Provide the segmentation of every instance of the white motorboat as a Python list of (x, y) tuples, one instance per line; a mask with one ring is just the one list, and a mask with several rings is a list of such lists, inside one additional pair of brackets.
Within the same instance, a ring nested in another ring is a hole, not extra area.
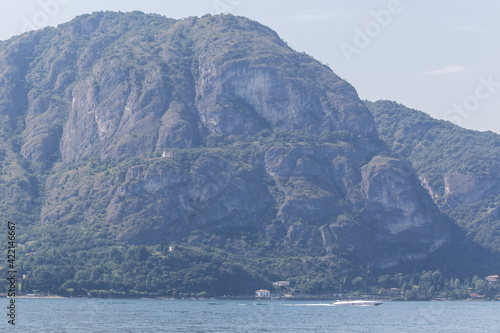
[(333, 305), (336, 306), (378, 306), (384, 303), (381, 301), (360, 300), (350, 300), (348, 301), (337, 301), (333, 302)]

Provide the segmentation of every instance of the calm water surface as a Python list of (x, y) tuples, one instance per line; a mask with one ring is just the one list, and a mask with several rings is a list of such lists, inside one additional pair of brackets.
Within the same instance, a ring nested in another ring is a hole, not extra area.
[[(187, 332), (191, 333), (220, 332), (275, 332), (279, 333), (298, 332), (427, 332), (500, 332), (500, 302), (387, 302), (377, 307), (334, 307), (323, 301), (308, 302), (288, 301), (155, 300), (88, 299), (17, 299), (15, 332), (72, 332)], [(4, 313), (0, 325), (0, 332), (12, 326), (7, 324), (6, 313), (7, 302), (5, 298), (1, 302)]]

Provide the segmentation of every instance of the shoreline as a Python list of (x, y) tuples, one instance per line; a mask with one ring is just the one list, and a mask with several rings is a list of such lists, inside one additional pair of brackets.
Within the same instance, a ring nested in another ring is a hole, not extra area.
[(55, 295), (51, 296), (29, 296), (25, 295), (13, 297), (8, 297), (5, 295), (0, 295), (0, 298), (29, 299), (100, 299), (104, 300), (117, 299), (127, 299), (134, 300), (138, 299), (153, 300), (187, 300), (210, 301), (277, 301), (327, 301), (332, 302), (340, 300), (371, 300), (376, 299), (385, 302), (499, 302), (500, 299), (440, 299), (418, 300), (390, 299), (385, 299), (382, 297), (346, 297), (340, 298), (324, 297), (320, 296), (316, 297), (278, 298), (261, 298), (249, 296), (233, 297), (229, 297), (185, 298), (150, 297), (118, 296), (120, 297), (96, 297), (80, 296), (68, 297)]

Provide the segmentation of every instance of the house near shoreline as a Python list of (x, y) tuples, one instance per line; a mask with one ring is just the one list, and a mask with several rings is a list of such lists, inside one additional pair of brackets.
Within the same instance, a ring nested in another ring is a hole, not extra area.
[(499, 276), (497, 275), (489, 275), (491, 276), (487, 276), (485, 279), (489, 284), (493, 284), (499, 282)]
[(270, 292), (269, 290), (262, 289), (255, 291), (255, 296), (259, 298), (269, 298), (271, 297)]
[(476, 293), (472, 293), (468, 295), (473, 299), (482, 299), (483, 297), (483, 295), (480, 295)]
[(290, 286), (290, 282), (286, 281), (275, 281), (277, 282), (273, 282), (273, 286), (282, 287), (288, 287)]

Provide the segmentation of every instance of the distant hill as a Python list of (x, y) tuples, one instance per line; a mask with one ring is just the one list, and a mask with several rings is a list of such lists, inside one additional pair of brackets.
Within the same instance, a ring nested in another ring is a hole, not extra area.
[[(437, 123), (429, 117), (423, 124), (412, 111), (404, 111), (415, 120), (406, 124), (383, 103), (370, 105), (377, 121), (349, 84), (308, 55), (293, 51), (271, 29), (249, 19), (227, 15), (195, 17), (178, 20), (138, 12), (126, 13), (101, 12), (78, 17), (66, 24), (21, 35), (0, 43), (0, 215), (18, 223), (19, 263), (25, 289), (70, 295), (88, 294), (193, 296), (200, 295), (248, 294), (277, 280), (292, 280), (295, 292), (317, 293), (344, 290), (367, 290), (370, 285), (417, 283), (411, 275), (439, 267), (447, 279), (452, 274), (472, 275), (485, 268), (491, 257), (487, 250), (462, 247), (466, 241), (453, 220), (442, 214), (441, 209), (464, 226), (476, 231), (479, 242), (493, 248), (497, 238), (485, 239), (473, 225), (492, 215), (498, 203), (498, 178), (493, 179), (499, 158), (482, 143), (499, 142), (496, 135), (483, 134), (457, 150), (485, 152), (482, 163), (446, 170), (452, 161), (438, 163), (431, 155), (449, 152), (438, 144), (435, 152), (422, 153), (429, 163), (411, 159), (423, 133), (416, 128)], [(469, 220), (458, 209), (480, 203), (487, 199), (491, 213), (478, 209)], [(377, 274), (401, 269), (406, 276), (379, 283)], [(452, 127), (458, 141), (463, 133), (476, 138), (472, 133)], [(454, 263), (447, 255), (472, 255)], [(387, 111), (394, 123), (384, 125), (382, 113)], [(475, 157), (456, 152), (466, 163)]]
[(411, 162), (421, 182), (441, 210), (458, 222), (461, 227), (479, 243), (500, 252), (500, 135), (490, 132), (482, 132), (467, 130), (447, 122), (436, 120), (421, 112), (407, 108), (394, 102), (386, 101), (379, 101), (375, 103), (366, 103), (375, 118), (377, 129), (382, 140), (401, 157)]

